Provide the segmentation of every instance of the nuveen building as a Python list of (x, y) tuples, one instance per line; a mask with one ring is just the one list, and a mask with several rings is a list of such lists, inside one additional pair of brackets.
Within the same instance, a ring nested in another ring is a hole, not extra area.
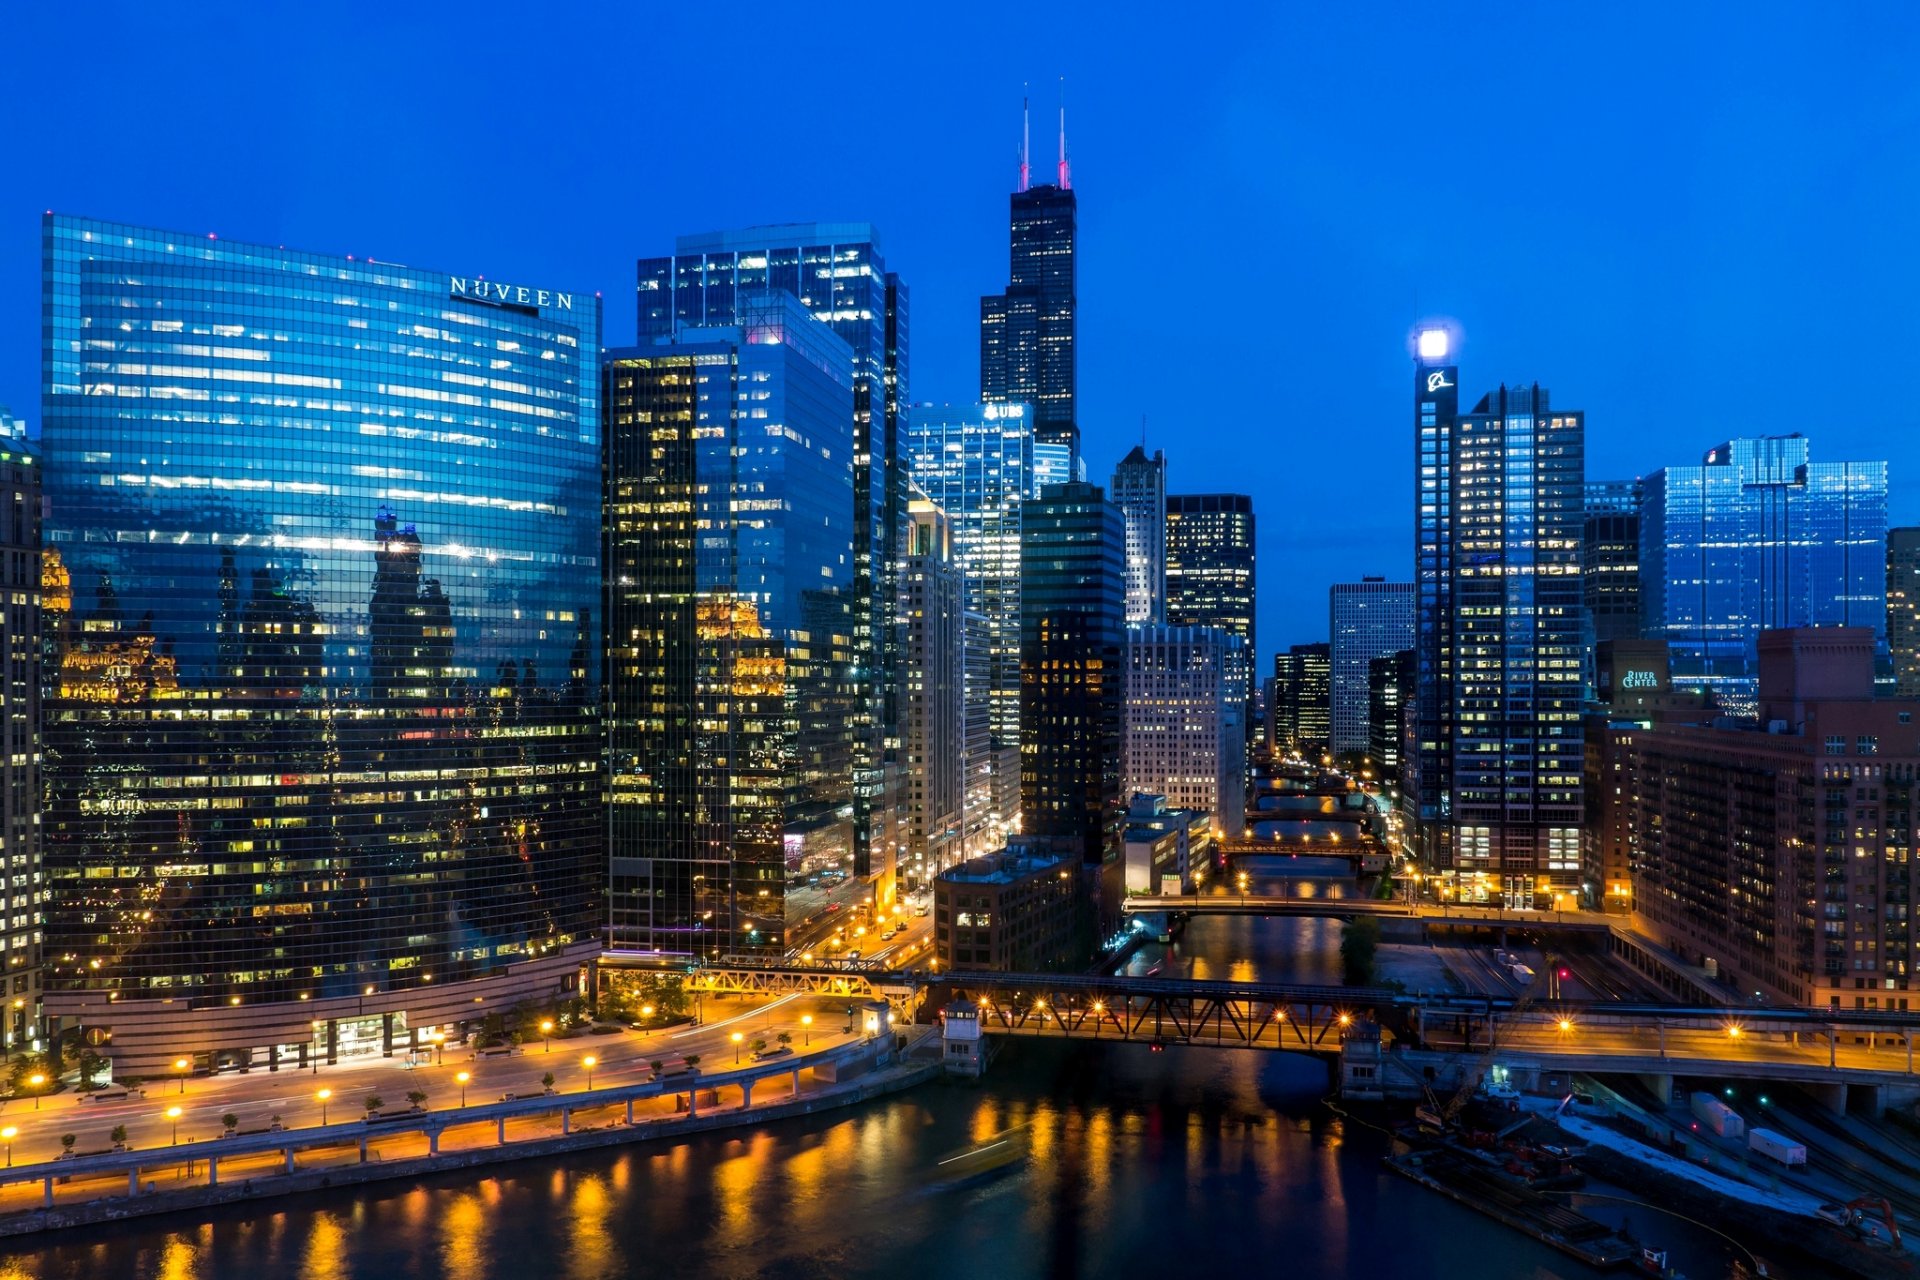
[(600, 301), (589, 294), (50, 215), (44, 223), (45, 539), (48, 576), (70, 586), (50, 599), (44, 625), (48, 1016), (85, 1025), (125, 1071), (144, 1072), (185, 1052), (204, 1066), (380, 1053), (568, 985), (598, 945), (605, 866), (597, 650)]

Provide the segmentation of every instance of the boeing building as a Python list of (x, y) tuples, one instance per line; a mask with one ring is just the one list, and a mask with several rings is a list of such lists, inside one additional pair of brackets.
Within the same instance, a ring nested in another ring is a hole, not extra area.
[(188, 1054), (200, 1070), (404, 1053), (521, 1002), (567, 991), (598, 945), (605, 852), (595, 605), (599, 594), (600, 301), (594, 294), (477, 274), (436, 272), (49, 214), (43, 223), (45, 573), (65, 583), (44, 616), (46, 1016), (139, 1074)]

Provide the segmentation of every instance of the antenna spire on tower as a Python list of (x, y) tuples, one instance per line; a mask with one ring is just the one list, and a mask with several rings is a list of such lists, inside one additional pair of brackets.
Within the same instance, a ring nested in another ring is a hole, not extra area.
[(1059, 138), (1058, 185), (1062, 190), (1071, 189), (1071, 183), (1066, 141), (1064, 98), (1064, 76), (1060, 76)]
[(1025, 192), (1029, 189), (1030, 125), (1029, 99), (1023, 91), (1023, 135), (1020, 156), (1018, 192)]

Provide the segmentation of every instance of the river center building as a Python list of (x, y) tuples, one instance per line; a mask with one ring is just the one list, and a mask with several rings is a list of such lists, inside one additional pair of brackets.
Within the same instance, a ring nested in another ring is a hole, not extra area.
[(434, 1026), (454, 1026), (571, 988), (599, 943), (605, 862), (599, 698), (599, 299), (594, 294), (48, 214), (44, 223), (45, 559), (70, 591), (49, 603), (44, 625), (48, 1016), (84, 1033), (123, 1072), (147, 1073), (185, 1053), (201, 1068), (401, 1052)]

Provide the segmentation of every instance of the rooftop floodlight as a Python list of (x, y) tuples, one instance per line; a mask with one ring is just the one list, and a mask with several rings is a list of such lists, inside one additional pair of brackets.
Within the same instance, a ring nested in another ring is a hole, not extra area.
[(1449, 335), (1445, 329), (1434, 328), (1422, 330), (1417, 336), (1417, 353), (1422, 360), (1440, 360), (1446, 358), (1449, 348)]

